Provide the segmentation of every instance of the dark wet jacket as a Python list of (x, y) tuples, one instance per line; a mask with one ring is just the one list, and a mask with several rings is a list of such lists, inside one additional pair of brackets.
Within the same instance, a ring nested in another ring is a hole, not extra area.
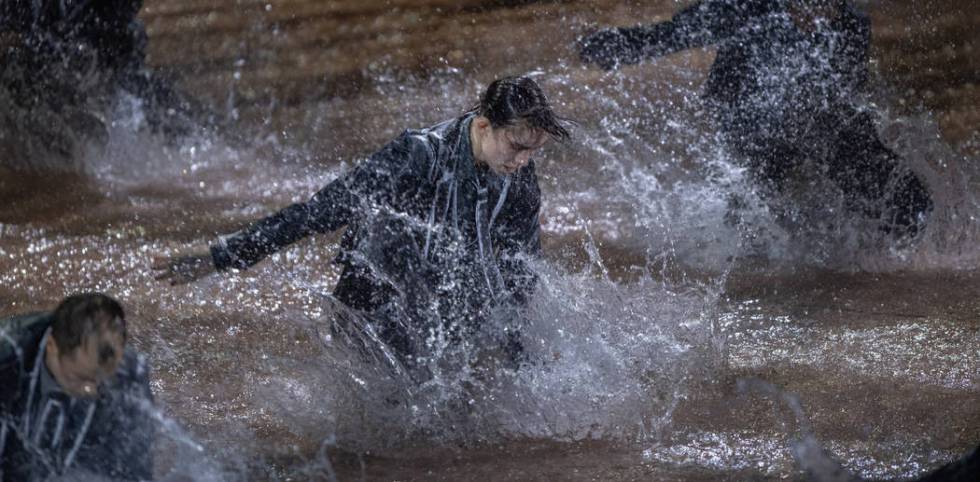
[(352, 308), (368, 311), (394, 306), (419, 330), (433, 320), (465, 320), (478, 323), (495, 305), (524, 303), (536, 281), (526, 262), (526, 256), (540, 254), (539, 225), (540, 192), (533, 161), (511, 176), (499, 176), (474, 163), (468, 128), (474, 115), (470, 114), (426, 129), (406, 131), (375, 154), (318, 192), (309, 201), (292, 205), (225, 239), (210, 249), (217, 269), (247, 268), (272, 253), (310, 234), (331, 232), (347, 225), (336, 261), (344, 267), (333, 296)]
[(787, 0), (704, 0), (682, 10), (669, 21), (653, 25), (621, 29), (628, 47), (622, 54), (624, 62), (666, 55), (680, 50), (716, 45), (718, 50), (704, 88), (705, 99), (727, 132), (743, 136), (801, 135), (811, 126), (813, 117), (819, 113), (854, 114), (849, 110), (841, 111), (864, 86), (868, 77), (868, 52), (870, 41), (870, 21), (846, 3), (832, 20), (820, 24), (810, 33), (797, 27), (790, 15)]
[(7, 31), (16, 33), (24, 37), (27, 44), (43, 55), (54, 55), (58, 58), (65, 58), (86, 49), (95, 54), (101, 68), (116, 68), (142, 65), (147, 41), (143, 23), (136, 17), (142, 5), (142, 0), (3, 0), (0, 4), (0, 32)]
[(44, 394), (42, 378), (50, 376), (44, 363), (44, 347), (52, 320), (48, 313), (40, 313), (0, 320), (0, 445), (0, 480), (14, 482), (41, 480), (62, 474), (87, 473), (114, 479), (132, 480), (152, 478), (152, 442), (154, 438), (154, 427), (148, 413), (152, 400), (145, 360), (128, 348), (110, 385), (101, 387), (99, 397), (92, 401), (72, 398), (58, 390)]

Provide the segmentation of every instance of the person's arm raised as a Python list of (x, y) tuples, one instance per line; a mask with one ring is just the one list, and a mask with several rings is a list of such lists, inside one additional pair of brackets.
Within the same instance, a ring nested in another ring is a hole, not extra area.
[(197, 249), (168, 258), (155, 258), (153, 267), (157, 272), (157, 279), (176, 284), (189, 283), (217, 271), (224, 271), (230, 268), (245, 269), (257, 263), (269, 255), (311, 234), (331, 232), (344, 226), (365, 212), (394, 204), (396, 192), (404, 182), (403, 178), (417, 175), (428, 161), (429, 154), (424, 145), (408, 135), (402, 135), (343, 176), (330, 183), (306, 202), (293, 204), (272, 215), (251, 224), (239, 232), (221, 238), (207, 249)]
[(579, 56), (584, 63), (595, 64), (606, 70), (612, 70), (621, 65), (635, 64), (645, 59), (654, 58), (687, 49), (707, 46), (721, 41), (729, 37), (755, 13), (754, 0), (704, 0), (685, 8), (668, 21), (655, 24), (626, 28), (620, 27), (598, 30), (582, 38), (579, 42)]

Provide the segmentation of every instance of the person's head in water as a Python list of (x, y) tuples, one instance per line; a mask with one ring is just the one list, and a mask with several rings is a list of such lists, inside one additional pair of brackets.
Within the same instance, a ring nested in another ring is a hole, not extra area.
[(95, 293), (76, 295), (67, 298), (54, 310), (50, 334), (46, 343), (45, 363), (54, 378), (67, 394), (76, 397), (92, 398), (97, 395), (99, 386), (113, 376), (122, 358), (127, 335), (124, 313), (118, 302), (105, 295)]
[(491, 83), (477, 105), (470, 111), (476, 114), (470, 129), (474, 156), (477, 162), (486, 165), (495, 173), (505, 175), (513, 173), (527, 164), (533, 152), (546, 144), (550, 139), (565, 141), (570, 137), (569, 132), (561, 125), (563, 120), (554, 113), (543, 92), (534, 80), (528, 77), (517, 76), (498, 79)]

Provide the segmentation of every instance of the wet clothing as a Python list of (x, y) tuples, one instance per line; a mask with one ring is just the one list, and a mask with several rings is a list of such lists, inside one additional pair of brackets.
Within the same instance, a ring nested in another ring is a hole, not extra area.
[(308, 202), (291, 205), (210, 247), (216, 268), (247, 268), (266, 256), (312, 233), (328, 233), (347, 225), (336, 261), (344, 268), (333, 295), (347, 306), (374, 314), (381, 322), (381, 338), (404, 356), (423, 352), (425, 336), (440, 326), (453, 329), (478, 326), (500, 306), (518, 306), (527, 301), (536, 279), (526, 264), (526, 257), (540, 254), (539, 225), (540, 192), (533, 161), (513, 175), (501, 176), (475, 163), (469, 138), (473, 113), (424, 129), (406, 131), (371, 157), (315, 194)]
[(583, 40), (582, 59), (612, 68), (619, 63), (628, 64), (686, 49), (717, 45), (717, 54), (704, 87), (705, 104), (718, 123), (724, 141), (750, 169), (750, 173), (773, 194), (778, 194), (791, 176), (814, 172), (801, 169), (808, 163), (815, 163), (843, 193), (849, 208), (872, 218), (881, 218), (883, 230), (914, 236), (921, 228), (931, 208), (931, 199), (921, 181), (878, 139), (872, 117), (855, 104), (868, 80), (869, 20), (845, 2), (832, 20), (819, 20), (810, 32), (798, 27), (791, 14), (792, 0), (703, 0), (680, 11), (669, 21), (652, 25), (601, 31)]
[(81, 472), (119, 480), (152, 479), (152, 442), (154, 438), (154, 427), (147, 411), (152, 404), (146, 362), (132, 350), (127, 349), (112, 382), (100, 388), (99, 398), (89, 400), (72, 397), (63, 392), (44, 362), (45, 347), (52, 320), (48, 313), (39, 313), (0, 320), (0, 452), (0, 480), (5, 482), (44, 480), (50, 477)]

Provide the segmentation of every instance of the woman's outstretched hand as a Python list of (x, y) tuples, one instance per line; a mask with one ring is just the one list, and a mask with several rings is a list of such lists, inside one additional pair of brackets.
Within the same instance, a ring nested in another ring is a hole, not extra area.
[(172, 285), (178, 285), (192, 282), (214, 273), (216, 270), (209, 250), (205, 248), (181, 253), (171, 256), (154, 256), (152, 262), (152, 268), (155, 280), (168, 282)]

